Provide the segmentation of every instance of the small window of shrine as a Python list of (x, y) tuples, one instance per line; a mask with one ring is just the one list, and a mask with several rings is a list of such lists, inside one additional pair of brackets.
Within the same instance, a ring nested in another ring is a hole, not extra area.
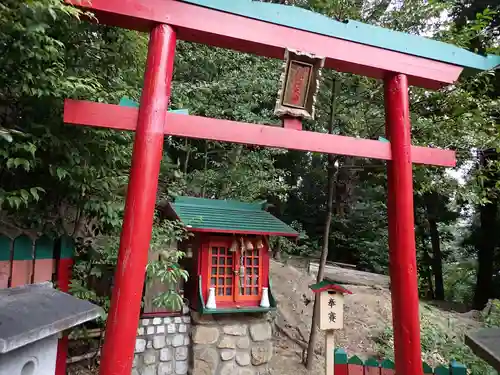
[(269, 272), (269, 236), (282, 236), (297, 237), (298, 233), (265, 210), (265, 203), (250, 203), (226, 200), (216, 200), (186, 197), (178, 197), (169, 206), (169, 216), (184, 223), (193, 234), (189, 246), (192, 251), (192, 259), (186, 269), (189, 273), (189, 279), (185, 286), (185, 295), (190, 304), (190, 307), (203, 313), (266, 312), (276, 307), (272, 293)]

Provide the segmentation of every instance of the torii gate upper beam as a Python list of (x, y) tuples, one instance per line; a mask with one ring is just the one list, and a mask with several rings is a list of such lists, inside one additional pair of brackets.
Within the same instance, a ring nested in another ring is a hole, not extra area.
[(325, 57), (325, 67), (374, 78), (383, 79), (387, 72), (398, 72), (406, 75), (410, 85), (437, 89), (455, 82), (464, 69), (477, 71), (491, 69), (500, 64), (500, 57), (495, 56), (483, 57), (454, 46), (413, 35), (398, 32), (353, 21), (342, 23), (300, 8), (292, 7), (283, 12), (283, 6), (247, 0), (137, 0), (133, 1), (113, 0), (65, 0), (70, 3), (89, 9), (97, 15), (99, 22), (131, 29), (148, 32), (152, 26), (159, 23), (167, 24), (175, 28), (178, 39), (247, 52), (267, 57), (283, 59), (285, 47)]

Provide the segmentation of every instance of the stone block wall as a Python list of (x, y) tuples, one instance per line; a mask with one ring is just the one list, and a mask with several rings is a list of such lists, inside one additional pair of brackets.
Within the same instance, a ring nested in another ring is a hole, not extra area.
[(189, 315), (171, 317), (142, 319), (139, 324), (136, 341), (135, 352), (132, 375), (184, 375), (188, 373), (190, 350), (190, 331), (191, 321)]
[(191, 375), (269, 375), (268, 364), (272, 357), (273, 352), (272, 335), (272, 326), (267, 315), (233, 314), (229, 316), (213, 315), (202, 315), (192, 312), (192, 360)]

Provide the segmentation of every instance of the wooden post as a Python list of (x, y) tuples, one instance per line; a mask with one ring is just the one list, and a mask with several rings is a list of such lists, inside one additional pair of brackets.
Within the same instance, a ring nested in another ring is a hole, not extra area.
[(298, 118), (291, 117), (287, 116), (284, 116), (282, 119), (282, 123), (284, 128), (298, 130), (302, 130), (302, 119)]
[[(58, 255), (56, 271), (56, 285), (61, 292), (69, 293), (72, 272), (74, 253), (75, 249), (73, 240), (69, 237), (63, 236), (57, 242), (58, 249), (56, 253)], [(56, 375), (66, 375), (66, 365), (69, 342), (68, 336), (63, 333), (58, 342), (56, 365)]]
[(344, 349), (340, 348), (335, 350), (334, 355), (334, 367), (335, 375), (348, 375), (348, 360), (347, 355)]
[(348, 359), (348, 374), (351, 375), (364, 375), (364, 364), (362, 360), (357, 356), (356, 355)]
[(176, 42), (176, 34), (170, 26), (162, 24), (153, 27), (150, 37), (144, 83), (139, 112), (132, 159), (132, 163), (119, 250), (118, 261), (115, 274), (115, 283), (107, 322), (100, 369), (100, 375), (127, 375), (131, 374), (145, 275), (152, 229), (164, 135), (164, 126), (168, 108)]
[(373, 358), (370, 358), (365, 361), (364, 366), (365, 366), (364, 371), (364, 375), (381, 375), (381, 369), (380, 364), (377, 360)]
[(54, 241), (46, 236), (42, 236), (36, 240), (35, 245), (34, 263), (33, 274), (33, 283), (38, 283), (46, 281), (52, 281), (52, 276), (54, 268)]
[(33, 242), (27, 235), (21, 235), (14, 239), (13, 250), (13, 255), (11, 277), (11, 287), (16, 287), (28, 284), (31, 284), (33, 269)]
[(414, 221), (411, 149), (411, 135), (409, 111), (408, 81), (406, 75), (400, 74), (389, 74), (385, 79), (386, 132), (391, 144), (392, 160), (387, 162), (388, 178), (388, 206), (390, 271), (396, 374), (422, 375), (419, 312)]
[(335, 355), (334, 332), (333, 330), (329, 330), (325, 332), (325, 346), (326, 356), (325, 371), (325, 375), (334, 375), (335, 370), (334, 369)]

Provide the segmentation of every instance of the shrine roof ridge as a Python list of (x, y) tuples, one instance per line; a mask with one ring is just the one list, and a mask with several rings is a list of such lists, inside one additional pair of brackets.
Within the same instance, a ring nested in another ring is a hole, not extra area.
[(187, 226), (190, 231), (197, 232), (230, 233), (228, 234), (249, 234), (272, 235), (296, 237), (300, 234), (288, 225), (264, 210), (266, 203), (265, 201), (250, 203), (233, 200), (220, 200), (182, 196), (178, 196), (169, 205), (172, 214), (179, 220)]
[(481, 71), (495, 69), (500, 67), (500, 56), (492, 55), (484, 56), (473, 53), (457, 46), (416, 35), (409, 34), (359, 22), (354, 20), (338, 21), (318, 13), (300, 7), (246, 0), (176, 0), (178, 1), (275, 24), (371, 46), (415, 56), (460, 66), (470, 71)]
[(174, 201), (175, 204), (190, 205), (225, 209), (242, 210), (246, 210), (259, 211), (263, 210), (266, 203), (266, 201), (252, 202), (245, 202), (237, 200), (229, 199), (213, 199), (196, 197), (184, 196), (177, 196)]

